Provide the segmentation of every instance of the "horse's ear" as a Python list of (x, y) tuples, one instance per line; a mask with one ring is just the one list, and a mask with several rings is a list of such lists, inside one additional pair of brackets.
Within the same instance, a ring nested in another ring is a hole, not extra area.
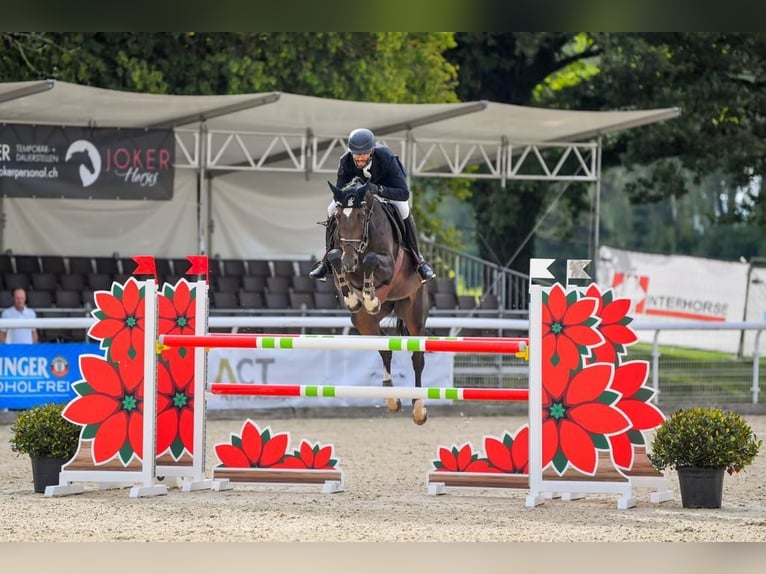
[(328, 184), (332, 192), (334, 198), (337, 203), (343, 203), (343, 198), (344, 194), (342, 190), (330, 182), (328, 180)]

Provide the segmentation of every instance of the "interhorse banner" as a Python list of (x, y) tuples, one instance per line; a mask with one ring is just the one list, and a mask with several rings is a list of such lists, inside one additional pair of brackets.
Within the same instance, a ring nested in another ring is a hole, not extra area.
[[(743, 321), (745, 317), (749, 264), (686, 256), (649, 254), (601, 246), (598, 270), (598, 284), (603, 290), (613, 289), (617, 297), (630, 299), (632, 303), (630, 313), (637, 322), (706, 322), (711, 324)], [(734, 330), (708, 331), (668, 331), (663, 334), (662, 341), (677, 346), (737, 352), (740, 340), (740, 332)], [(652, 341), (654, 331), (637, 331), (643, 341)]]
[(85, 199), (131, 199), (170, 200), (173, 194), (175, 150), (173, 130), (159, 130), (38, 126), (5, 124), (0, 126), (0, 195), (12, 197), (76, 198)]

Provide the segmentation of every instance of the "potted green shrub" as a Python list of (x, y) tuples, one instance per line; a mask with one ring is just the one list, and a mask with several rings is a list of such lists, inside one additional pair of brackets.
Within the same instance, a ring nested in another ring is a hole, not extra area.
[(744, 417), (737, 413), (713, 407), (697, 407), (677, 410), (656, 430), (648, 457), (653, 466), (661, 471), (668, 468), (677, 470), (683, 508), (721, 508), (724, 471), (730, 474), (738, 472), (753, 462), (762, 444), (762, 440), (758, 440)]
[(45, 493), (45, 486), (58, 484), (59, 474), (62, 465), (74, 456), (78, 448), (81, 427), (65, 419), (62, 414), (65, 404), (47, 403), (32, 407), (20, 413), (11, 428), (10, 448), (15, 452), (29, 455), (32, 463), (34, 489), (35, 493)]

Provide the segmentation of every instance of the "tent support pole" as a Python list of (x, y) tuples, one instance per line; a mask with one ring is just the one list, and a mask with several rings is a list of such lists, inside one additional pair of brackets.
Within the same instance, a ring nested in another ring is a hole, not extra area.
[(199, 139), (200, 137), (200, 149), (198, 177), (198, 183), (197, 187), (198, 191), (198, 254), (208, 254), (209, 240), (208, 235), (210, 227), (209, 214), (209, 189), (210, 183), (207, 179), (207, 172), (206, 168), (207, 164), (208, 144), (207, 140), (208, 136), (207, 125), (203, 122), (200, 126)]
[(591, 276), (596, 282), (598, 279), (598, 266), (600, 234), (600, 210), (601, 188), (601, 182), (602, 176), (601, 172), (602, 152), (602, 136), (599, 136), (596, 152), (595, 189), (594, 223), (593, 238), (593, 254), (591, 258)]

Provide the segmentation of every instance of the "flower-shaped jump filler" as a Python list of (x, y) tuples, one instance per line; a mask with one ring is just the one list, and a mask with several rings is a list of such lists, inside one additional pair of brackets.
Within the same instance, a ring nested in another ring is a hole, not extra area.
[[(124, 285), (114, 283), (110, 291), (95, 292), (96, 309), (92, 313), (96, 320), (88, 335), (100, 341), (105, 356), (85, 355), (79, 359), (83, 379), (72, 385), (77, 395), (65, 408), (63, 416), (72, 422), (83, 426), (82, 440), (93, 440), (92, 457), (95, 464), (103, 464), (117, 457), (125, 467), (134, 457), (140, 460), (143, 454), (143, 424), (144, 360), (146, 353), (144, 337), (145, 291), (134, 278), (129, 278)], [(186, 452), (193, 455), (194, 354), (183, 347), (163, 352), (158, 361), (157, 380), (157, 424), (156, 451), (158, 455), (168, 452), (176, 461)], [(182, 278), (175, 287), (166, 285), (158, 300), (160, 315), (158, 331), (161, 335), (168, 332), (193, 334), (195, 316), (195, 288), (191, 289), (187, 281)]]
[(646, 361), (623, 362), (626, 347), (638, 339), (628, 325), (632, 320), (626, 316), (631, 304), (625, 300), (613, 300), (611, 290), (602, 295), (594, 284), (583, 293), (575, 289), (567, 293), (558, 283), (543, 295), (542, 318), (542, 468), (551, 464), (560, 476), (569, 467), (588, 475), (596, 474), (599, 451), (609, 452), (615, 466), (619, 469), (630, 470), (634, 457), (634, 446), (646, 445), (642, 432), (659, 426), (664, 417), (656, 407), (648, 403), (655, 392), (645, 385), (649, 365)]
[(501, 439), (490, 436), (484, 437), (485, 456), (479, 451), (474, 451), (470, 443), (466, 443), (459, 447), (454, 445), (450, 448), (438, 447), (438, 460), (433, 460), (435, 471), (450, 472), (502, 473), (513, 474), (528, 474), (529, 445), (528, 428), (525, 426), (520, 428), (515, 437), (506, 432)]
[(270, 427), (261, 430), (255, 422), (248, 418), (243, 425), (239, 435), (231, 434), (229, 443), (217, 443), (214, 448), (219, 461), (217, 468), (254, 468), (313, 469), (322, 470), (335, 469), (338, 461), (333, 455), (333, 445), (322, 446), (318, 443), (312, 444), (304, 439), (297, 450), (289, 450), (289, 433), (272, 434)]
[[(600, 452), (608, 452), (614, 466), (620, 471), (630, 471), (635, 459), (635, 447), (647, 444), (643, 433), (659, 426), (665, 417), (650, 401), (655, 391), (647, 385), (649, 364), (645, 361), (625, 361), (627, 347), (638, 340), (634, 332), (628, 325), (632, 320), (628, 315), (630, 300), (614, 300), (612, 290), (603, 293), (593, 284), (584, 293), (577, 290), (567, 292), (558, 283), (543, 294), (541, 336), (542, 385), (541, 394), (542, 440), (542, 468), (551, 467), (561, 477), (569, 468), (590, 476), (596, 475)], [(528, 426), (524, 425), (513, 435), (506, 433), (502, 438), (484, 437), (486, 455), (472, 449), (469, 442), (460, 447), (440, 447), (434, 465), (437, 471), (528, 473)]]

